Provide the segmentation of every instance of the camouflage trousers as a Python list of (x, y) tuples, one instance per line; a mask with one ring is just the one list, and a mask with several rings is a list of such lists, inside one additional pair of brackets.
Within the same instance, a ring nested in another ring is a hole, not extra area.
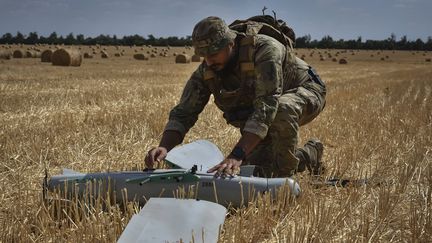
[(259, 175), (267, 177), (286, 177), (294, 175), (298, 171), (299, 159), (297, 146), (298, 142), (299, 127), (313, 121), (323, 109), (325, 105), (326, 88), (323, 82), (319, 83), (311, 80), (305, 83), (299, 87), (291, 90), (281, 96), (279, 100), (279, 105), (277, 114), (269, 129), (268, 134), (246, 158), (245, 164), (257, 165)]

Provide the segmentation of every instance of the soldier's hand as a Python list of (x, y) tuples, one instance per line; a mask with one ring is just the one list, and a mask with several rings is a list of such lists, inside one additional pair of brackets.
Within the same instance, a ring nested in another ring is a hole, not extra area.
[(162, 161), (167, 155), (167, 149), (164, 147), (156, 147), (149, 150), (145, 158), (145, 164), (147, 167), (148, 168), (153, 168), (154, 163)]
[(230, 156), (229, 156), (217, 165), (208, 170), (207, 173), (211, 173), (216, 171), (215, 177), (223, 176), (230, 175), (228, 176), (233, 176), (239, 174), (240, 170), (240, 166), (242, 163), (242, 161), (234, 158)]

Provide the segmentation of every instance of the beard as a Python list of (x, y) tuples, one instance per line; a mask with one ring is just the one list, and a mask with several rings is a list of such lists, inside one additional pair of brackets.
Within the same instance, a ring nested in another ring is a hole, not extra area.
[(218, 63), (212, 64), (209, 68), (211, 69), (219, 75), (223, 76), (226, 74), (231, 72), (236, 66), (238, 58), (239, 52), (237, 46), (239, 45), (235, 45), (235, 46), (230, 54), (230, 55), (227, 62), (225, 64)]

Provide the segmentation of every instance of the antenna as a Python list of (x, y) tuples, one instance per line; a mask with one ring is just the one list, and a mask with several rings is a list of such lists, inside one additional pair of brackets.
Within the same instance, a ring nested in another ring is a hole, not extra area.
[(262, 10), (262, 14), (265, 15), (265, 11), (267, 8), (265, 5)]
[(276, 12), (273, 10), (272, 10), (274, 17), (275, 22), (277, 22)]

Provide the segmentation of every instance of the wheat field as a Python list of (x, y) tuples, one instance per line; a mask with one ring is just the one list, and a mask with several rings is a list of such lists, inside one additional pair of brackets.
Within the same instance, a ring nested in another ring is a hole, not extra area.
[[(314, 66), (328, 87), (327, 104), (322, 114), (300, 130), (300, 146), (311, 137), (317, 137), (323, 141), (325, 147), (323, 159), (326, 170), (324, 178), (369, 178), (371, 183), (360, 187), (317, 187), (311, 183), (313, 179), (306, 173), (296, 175), (304, 193), (297, 199), (288, 198), (282, 189), (273, 201), (268, 194), (258, 198), (246, 207), (230, 209), (220, 235), (220, 242), (431, 242), (432, 235), (432, 64), (424, 59), (432, 56), (431, 52), (388, 51), (304, 50), (298, 50), (298, 55)], [(84, 59), (81, 67), (57, 67), (34, 58), (0, 60), (0, 242), (115, 242), (133, 214), (140, 208), (133, 202), (122, 205), (96, 203), (83, 206), (82, 201), (68, 207), (48, 205), (42, 201), (42, 182), (47, 167), (50, 175), (59, 174), (64, 167), (84, 172), (143, 169), (145, 152), (158, 143), (170, 110), (179, 99), (184, 84), (199, 63), (174, 64), (173, 52), (192, 54), (192, 50), (178, 47), (169, 49), (167, 57), (157, 56), (147, 61), (139, 61), (132, 58), (138, 47), (124, 47), (124, 56), (114, 57), (115, 47), (107, 47), (110, 57), (103, 59), (98, 54), (92, 59)], [(227, 155), (240, 136), (237, 130), (227, 125), (211, 100), (183, 142), (206, 138), (218, 145)], [(327, 57), (329, 53), (335, 58), (346, 57), (348, 64), (341, 65)], [(320, 62), (319, 52), (328, 59)]]

